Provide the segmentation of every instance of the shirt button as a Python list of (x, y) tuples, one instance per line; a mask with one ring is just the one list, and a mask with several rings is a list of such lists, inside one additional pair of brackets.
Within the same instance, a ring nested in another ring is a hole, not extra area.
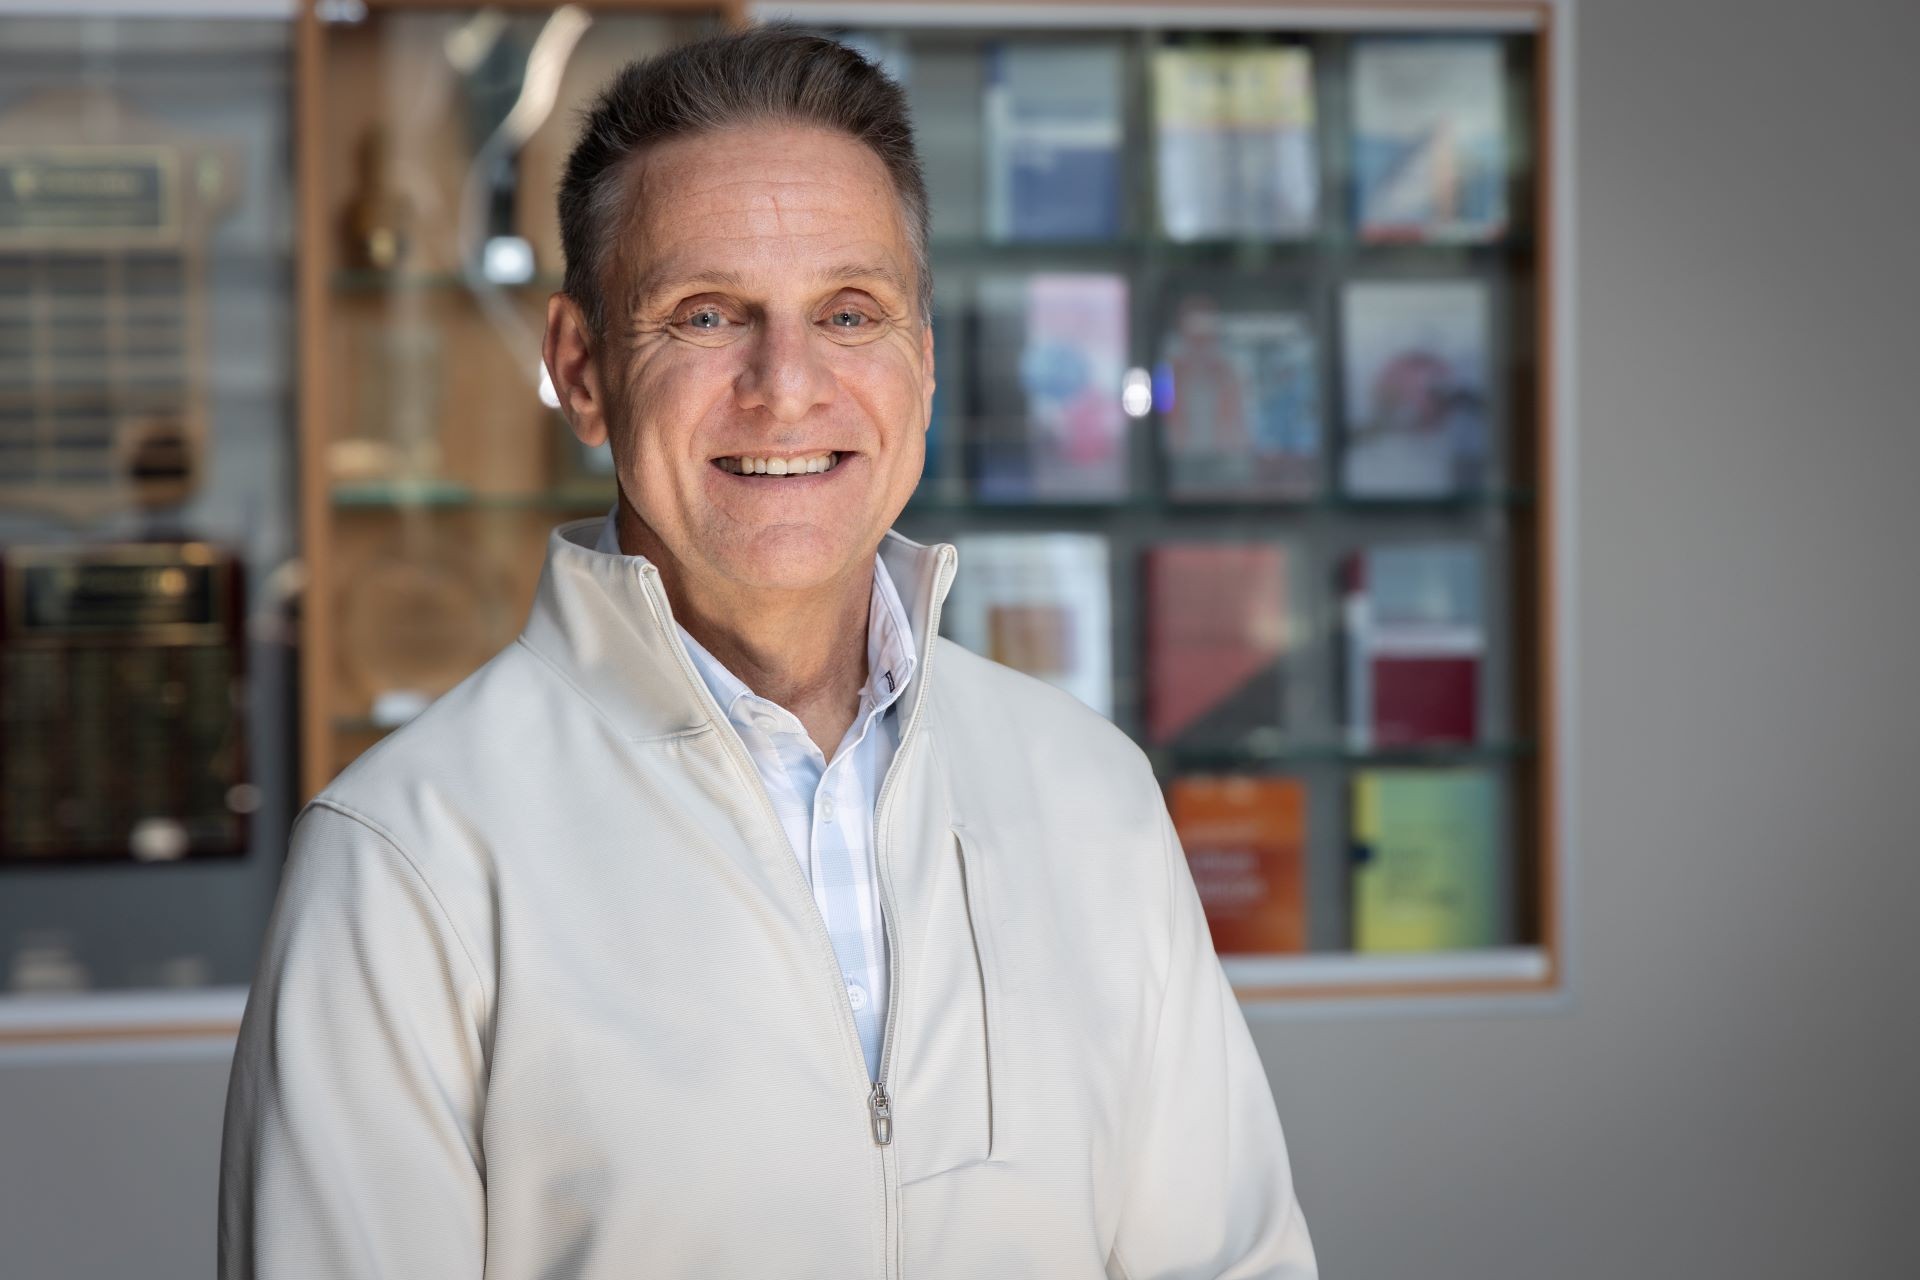
[(847, 992), (851, 1008), (856, 1011), (864, 1009), (868, 1002), (868, 994), (864, 988), (855, 982), (847, 982)]
[(764, 730), (770, 732), (776, 730), (779, 726), (780, 722), (778, 718), (769, 712), (760, 712), (753, 715), (754, 723)]
[(823, 796), (821, 801), (820, 812), (823, 821), (831, 823), (834, 819), (834, 808), (831, 796)]

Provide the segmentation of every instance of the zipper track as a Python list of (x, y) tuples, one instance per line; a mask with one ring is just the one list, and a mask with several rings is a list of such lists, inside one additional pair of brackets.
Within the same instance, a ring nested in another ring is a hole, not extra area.
[(945, 586), (954, 562), (954, 548), (943, 543), (939, 550), (925, 637), (921, 646), (912, 707), (875, 802), (873, 834), (876, 870), (881, 893), (882, 919), (889, 950), (888, 1001), (879, 1070), (870, 1083), (867, 1077), (865, 1055), (845, 992), (842, 971), (826, 925), (756, 766), (673, 631), (657, 567), (650, 563), (641, 566), (642, 582), (652, 603), (656, 621), (684, 676), (705, 708), (729, 756), (760, 803), (762, 811), (779, 840), (782, 856), (804, 897), (814, 908), (810, 913), (817, 946), (829, 960), (835, 980), (835, 1006), (853, 1048), (861, 1087), (867, 1094), (873, 1139), (881, 1154), (885, 1219), (886, 1275), (896, 1274), (897, 1228), (889, 1157), (892, 1138), (891, 1102), (886, 1092), (896, 1025), (901, 966), (894, 920), (896, 913), (886, 855), (886, 819), (902, 759), (923, 713)]
[(924, 710), (945, 585), (955, 558), (952, 546), (941, 544), (922, 651), (913, 705), (875, 802), (874, 825), (875, 866), (882, 897), (882, 918), (889, 945), (888, 1003), (879, 1068), (874, 1081), (874, 1092), (886, 1114), (884, 1141), (877, 1123), (875, 1135), (882, 1154), (885, 1200), (886, 1276), (899, 1274), (899, 1234), (892, 1182), (895, 1172), (889, 1160), (892, 1124), (890, 1101), (884, 1089), (889, 1076), (902, 972), (894, 922), (897, 913), (893, 898), (885, 838), (890, 800), (906, 748)]
[(950, 547), (942, 544), (927, 625), (929, 638), (917, 676), (922, 683), (877, 798), (874, 820), (876, 866), (882, 895), (883, 919), (890, 948), (889, 1000), (879, 1069), (874, 1083), (883, 1087), (888, 1077), (895, 1026), (895, 1001), (898, 990), (898, 951), (895, 945), (893, 923), (895, 911), (885, 846), (886, 818), (900, 762), (911, 734), (920, 720), (926, 699), (927, 677), (930, 669), (942, 603), (941, 586), (952, 563)]
[(805, 874), (801, 868), (758, 771), (746, 749), (692, 663), (690, 656), (671, 629), (671, 610), (659, 585), (658, 568), (650, 563), (641, 567), (644, 585), (655, 606), (655, 620), (674, 654), (683, 675), (702, 703), (729, 757), (741, 773), (748, 790), (759, 799), (763, 815), (777, 837), (782, 858), (807, 903), (814, 908), (809, 913), (818, 949), (828, 958), (835, 979), (836, 1005), (843, 1026), (854, 1047), (863, 1092), (867, 1084), (864, 1052), (845, 992), (839, 960)]

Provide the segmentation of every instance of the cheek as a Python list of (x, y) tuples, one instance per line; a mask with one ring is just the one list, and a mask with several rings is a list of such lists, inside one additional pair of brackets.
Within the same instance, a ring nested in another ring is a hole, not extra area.
[(694, 458), (699, 454), (698, 439), (719, 405), (723, 405), (735, 378), (731, 362), (723, 351), (681, 351), (653, 360), (637, 370), (624, 401), (628, 421), (632, 427), (634, 457), (672, 463)]

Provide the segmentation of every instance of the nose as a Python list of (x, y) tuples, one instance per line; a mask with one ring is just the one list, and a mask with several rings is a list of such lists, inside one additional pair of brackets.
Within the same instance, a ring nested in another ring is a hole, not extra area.
[(736, 400), (741, 408), (764, 408), (776, 421), (800, 422), (815, 408), (831, 401), (835, 382), (818, 340), (804, 320), (768, 317), (752, 334), (745, 364), (736, 381)]

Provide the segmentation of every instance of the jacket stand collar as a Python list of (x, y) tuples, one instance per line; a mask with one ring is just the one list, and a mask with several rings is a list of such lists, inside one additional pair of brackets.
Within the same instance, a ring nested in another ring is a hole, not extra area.
[[(635, 557), (601, 552), (594, 547), (604, 516), (560, 524), (549, 535), (547, 555), (531, 612), (518, 641), (544, 660), (629, 739), (663, 738), (705, 726), (710, 717), (676, 626), (656, 567)], [(914, 686), (901, 713), (906, 724), (924, 696), (938, 609), (951, 586), (957, 554), (951, 543), (921, 544), (889, 530), (878, 551), (909, 615), (916, 652)]]

